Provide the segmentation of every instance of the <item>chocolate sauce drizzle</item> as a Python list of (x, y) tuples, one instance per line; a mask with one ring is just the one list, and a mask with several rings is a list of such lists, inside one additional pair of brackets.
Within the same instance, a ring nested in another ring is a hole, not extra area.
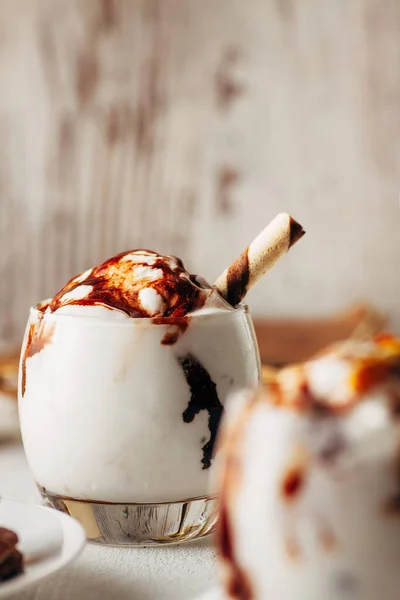
[(234, 548), (232, 528), (228, 514), (228, 510), (224, 496), (222, 496), (220, 507), (218, 529), (219, 544), (222, 557), (230, 568), (227, 572), (226, 581), (229, 597), (244, 600), (252, 600), (254, 595), (250, 579), (245, 571), (239, 564), (236, 558)]
[(249, 281), (250, 274), (248, 252), (248, 248), (246, 248), (239, 257), (229, 268), (227, 274), (227, 292), (226, 299), (232, 306), (236, 306), (243, 299), (247, 292), (247, 288)]
[(161, 342), (162, 345), (172, 345), (176, 343), (179, 338), (186, 330), (189, 325), (190, 319), (188, 315), (183, 317), (156, 317), (152, 318), (152, 322), (157, 325), (168, 325), (168, 329), (165, 334)]
[(290, 218), (290, 224), (289, 245), (289, 249), (305, 234), (305, 230), (303, 228), (296, 220), (291, 217)]
[(208, 372), (193, 354), (189, 353), (183, 356), (177, 358), (182, 368), (191, 393), (191, 397), (187, 407), (182, 416), (185, 423), (191, 423), (199, 412), (205, 409), (209, 415), (208, 423), (210, 434), (210, 440), (202, 447), (203, 457), (201, 461), (203, 465), (203, 469), (208, 469), (211, 465), (214, 447), (219, 424), (223, 411), (223, 407), (218, 397), (216, 385), (212, 380)]
[(283, 498), (288, 501), (294, 500), (298, 496), (302, 490), (304, 486), (304, 470), (298, 467), (296, 468), (292, 468), (286, 473), (281, 485), (281, 490)]
[[(132, 277), (133, 267), (140, 266), (162, 270), (162, 277), (147, 283), (145, 287), (151, 287), (164, 299), (167, 307), (161, 317), (183, 317), (192, 312), (201, 308), (204, 304), (211, 288), (206, 288), (201, 280), (186, 271), (181, 260), (175, 257), (163, 257), (149, 250), (130, 250), (119, 254), (109, 259), (98, 266), (90, 270), (85, 278), (73, 277), (53, 298), (49, 305), (49, 309), (53, 312), (65, 305), (100, 305), (113, 309), (119, 310), (131, 317), (149, 317), (148, 311), (142, 306), (139, 297), (139, 293), (143, 288), (143, 283), (140, 279), (135, 286), (134, 276)], [(84, 298), (63, 300), (64, 295), (71, 292), (81, 286), (92, 286)], [(122, 260), (126, 255), (137, 252), (144, 254), (143, 261), (133, 263), (128, 260)], [(146, 254), (154, 261), (150, 265), (146, 258)], [(172, 259), (172, 264), (165, 259)]]
[(26, 363), (27, 359), (42, 351), (46, 345), (52, 342), (55, 329), (55, 323), (46, 323), (43, 319), (43, 314), (39, 313), (39, 322), (30, 324), (26, 343), (22, 359), (21, 372), (22, 370), (21, 383), (21, 392), (23, 398), (26, 391)]

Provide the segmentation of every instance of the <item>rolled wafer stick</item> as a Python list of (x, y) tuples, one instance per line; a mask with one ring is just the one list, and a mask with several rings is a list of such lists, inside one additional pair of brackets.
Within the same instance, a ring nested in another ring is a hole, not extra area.
[(301, 225), (297, 222), (287, 213), (279, 213), (230, 266), (215, 281), (214, 286), (218, 291), (232, 306), (236, 306), (245, 296), (249, 290), (268, 270), (272, 268), (281, 257), (303, 236), (305, 232)]

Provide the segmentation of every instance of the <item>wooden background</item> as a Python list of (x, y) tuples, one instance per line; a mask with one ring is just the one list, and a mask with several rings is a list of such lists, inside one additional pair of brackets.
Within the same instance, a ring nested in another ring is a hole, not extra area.
[(20, 341), (29, 304), (54, 293), (70, 276), (123, 249), (140, 246), (183, 257), (188, 267), (212, 280), (277, 212), (287, 210), (303, 223), (309, 234), (249, 297), (255, 314), (323, 314), (359, 299), (370, 299), (389, 312), (400, 327), (399, 239), (400, 217), (400, 2), (396, 0), (160, 0), (15, 0), (0, 3), (0, 339), (3, 343)]

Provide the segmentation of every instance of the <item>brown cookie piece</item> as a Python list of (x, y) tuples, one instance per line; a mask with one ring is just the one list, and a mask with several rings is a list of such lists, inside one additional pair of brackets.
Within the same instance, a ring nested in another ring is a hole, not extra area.
[(19, 574), (23, 571), (23, 556), (16, 547), (18, 540), (16, 533), (6, 528), (0, 527), (0, 582), (7, 580)]
[(18, 537), (16, 533), (10, 530), (3, 527), (0, 527), (0, 541), (2, 541), (6, 542), (15, 546), (18, 544)]
[(8, 580), (18, 575), (23, 572), (23, 557), (21, 553), (15, 548), (14, 548), (11, 553), (0, 565), (0, 582)]

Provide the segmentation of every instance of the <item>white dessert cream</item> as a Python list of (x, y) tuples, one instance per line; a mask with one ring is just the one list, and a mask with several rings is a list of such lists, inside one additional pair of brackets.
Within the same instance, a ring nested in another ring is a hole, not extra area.
[(235, 389), (257, 384), (259, 377), (259, 359), (251, 320), (245, 307), (233, 308), (205, 281), (188, 273), (179, 259), (161, 256), (153, 252), (142, 250), (123, 253), (70, 280), (57, 295), (32, 309), (23, 344), (19, 382), (19, 405), (22, 435), (27, 457), (36, 481), (49, 494), (77, 499), (121, 503), (165, 503), (206, 496), (208, 492), (209, 474), (213, 467), (214, 442), (226, 397)]
[(400, 340), (384, 334), (372, 341), (350, 341), (335, 346), (306, 364), (282, 369), (275, 384), (257, 393), (243, 392), (230, 406), (222, 430), (221, 450), (218, 456), (221, 493), (219, 541), (227, 598), (246, 600), (357, 600), (398, 599), (400, 586), (400, 345)]

